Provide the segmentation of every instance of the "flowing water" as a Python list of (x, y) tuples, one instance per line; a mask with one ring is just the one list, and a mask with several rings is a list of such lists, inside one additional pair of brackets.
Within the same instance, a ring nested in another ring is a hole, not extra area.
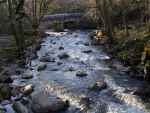
[[(148, 111), (143, 103), (140, 98), (132, 94), (130, 90), (138, 87), (140, 87), (144, 82), (129, 78), (125, 73), (119, 73), (124, 70), (119, 70), (119, 72), (111, 66), (111, 60), (107, 54), (103, 51), (101, 46), (97, 46), (91, 45), (91, 41), (89, 37), (87, 31), (83, 31), (77, 30), (79, 31), (69, 31), (60, 33), (47, 31), (49, 35), (47, 38), (43, 39), (42, 48), (37, 52), (38, 56), (38, 59), (32, 60), (29, 70), (32, 70), (34, 77), (31, 81), (22, 81), (27, 84), (32, 83), (35, 87), (35, 91), (41, 90), (44, 93), (53, 93), (64, 100), (69, 100), (70, 106), (68, 110), (62, 113), (148, 113)], [(47, 68), (41, 72), (36, 71), (39, 64), (41, 63), (39, 59), (44, 56), (50, 56), (55, 58), (57, 62), (47, 62)], [(108, 86), (106, 89), (99, 91), (93, 91), (89, 90), (89, 86), (100, 80), (106, 82)], [(88, 75), (84, 77), (77, 77), (76, 74), (79, 70), (85, 71)], [(59, 59), (58, 56), (62, 53), (67, 53), (69, 56), (69, 58), (63, 59)], [(88, 102), (81, 101), (88, 97)], [(20, 79), (15, 83), (23, 83)], [(65, 49), (59, 49), (59, 47), (63, 47)], [(91, 51), (89, 52), (83, 52), (85, 51)]]

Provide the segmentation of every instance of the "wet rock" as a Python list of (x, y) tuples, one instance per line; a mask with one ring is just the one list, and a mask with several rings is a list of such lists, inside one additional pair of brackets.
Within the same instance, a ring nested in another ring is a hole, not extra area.
[(31, 101), (32, 101), (31, 105), (32, 109), (34, 112), (35, 113), (49, 113), (53, 112), (51, 113), (56, 113), (67, 109), (68, 107), (68, 102), (65, 102), (63, 101), (59, 98), (55, 96), (41, 92), (39, 92), (32, 95), (32, 97)]
[(80, 104), (83, 105), (83, 109), (87, 109), (90, 108), (90, 105), (92, 102), (90, 98), (85, 96), (86, 97), (82, 97), (80, 101)]
[(87, 53), (92, 53), (92, 50), (85, 50), (81, 52), (86, 53), (89, 54)]
[(0, 113), (6, 113), (6, 111), (3, 107), (2, 110), (0, 107)]
[(27, 72), (22, 75), (22, 79), (32, 79), (33, 77), (33, 76), (32, 72), (29, 71)]
[(107, 88), (107, 86), (106, 82), (101, 80), (102, 81), (98, 81), (90, 86), (89, 87), (90, 90), (96, 90), (100, 91)]
[(44, 63), (40, 63), (37, 68), (37, 71), (41, 71), (45, 69), (46, 69), (47, 65)]
[(9, 85), (7, 84), (0, 84), (0, 101), (7, 99), (10, 99), (11, 95), (11, 89)]
[(89, 42), (85, 42), (84, 44), (85, 46), (89, 46), (90, 45)]
[(37, 54), (32, 53), (31, 58), (31, 60), (34, 60), (38, 58)]
[(60, 50), (64, 50), (64, 47), (60, 46), (59, 49)]
[(45, 56), (39, 59), (41, 60), (39, 61), (44, 62), (55, 62), (55, 58), (53, 58), (49, 56)]
[(71, 66), (71, 67), (68, 68), (68, 71), (75, 71), (75, 68)]
[(61, 62), (57, 62), (57, 64), (58, 66), (64, 64)]
[(26, 97), (23, 97), (20, 102), (25, 105), (29, 104), (30, 100)]
[(65, 53), (62, 53), (58, 55), (59, 59), (65, 59), (69, 58), (69, 55), (68, 54), (64, 52)]
[(52, 71), (58, 71), (60, 69), (56, 67), (53, 68), (49, 70)]
[(76, 38), (79, 36), (76, 34), (73, 36)]
[(150, 97), (150, 87), (141, 87), (143, 88), (138, 88), (133, 91), (133, 94), (136, 95), (143, 97)]
[(78, 71), (76, 74), (77, 77), (84, 77), (88, 75), (85, 71)]
[(36, 51), (39, 51), (41, 49), (41, 45), (39, 44), (37, 44), (35, 48)]
[(7, 75), (3, 75), (1, 76), (0, 77), (0, 83), (12, 83), (14, 81), (11, 79), (12, 78)]
[(24, 86), (21, 90), (21, 92), (25, 95), (30, 95), (33, 91), (34, 89), (32, 84), (31, 84)]
[(0, 83), (12, 83), (13, 81), (10, 76), (9, 73), (9, 71), (7, 70), (3, 70), (0, 74)]
[(12, 106), (13, 108), (16, 112), (17, 113), (30, 113), (27, 108), (28, 107), (24, 106), (21, 102), (14, 102)]
[(17, 68), (15, 71), (16, 74), (19, 75), (22, 73), (23, 73), (24, 70), (20, 68)]
[(73, 66), (71, 66), (64, 68), (65, 73), (66, 72), (68, 71), (72, 72), (76, 70)]

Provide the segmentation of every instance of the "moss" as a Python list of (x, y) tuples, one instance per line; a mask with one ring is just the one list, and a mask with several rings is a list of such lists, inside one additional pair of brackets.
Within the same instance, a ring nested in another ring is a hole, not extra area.
[(9, 99), (11, 96), (11, 88), (6, 84), (0, 84), (0, 100)]
[(64, 28), (62, 23), (58, 21), (54, 21), (52, 24), (52, 27), (54, 31), (59, 32), (63, 31)]

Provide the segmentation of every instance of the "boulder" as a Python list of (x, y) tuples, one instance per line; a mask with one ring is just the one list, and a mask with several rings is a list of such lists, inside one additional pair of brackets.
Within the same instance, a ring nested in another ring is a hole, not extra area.
[(47, 66), (45, 63), (40, 63), (37, 68), (37, 71), (41, 71), (45, 69)]
[(64, 50), (64, 47), (60, 46), (59, 49), (60, 50)]
[(89, 46), (90, 45), (89, 42), (85, 42), (84, 44), (85, 46)]
[(10, 99), (11, 95), (11, 89), (9, 85), (7, 84), (0, 84), (0, 101), (8, 99)]
[(48, 94), (41, 92), (36, 92), (38, 93), (34, 93), (31, 97), (31, 107), (34, 113), (56, 113), (67, 109), (68, 107), (68, 102), (65, 102), (63, 101), (59, 98), (53, 95)]
[(58, 55), (59, 59), (65, 59), (69, 58), (69, 55), (68, 54), (64, 52), (65, 53), (62, 53)]
[(87, 53), (92, 53), (92, 50), (88, 49), (90, 50), (85, 50), (81, 52), (86, 53), (89, 54)]
[(27, 108), (27, 107), (22, 104), (22, 103), (18, 101), (19, 102), (14, 102), (12, 106), (13, 108), (16, 112), (17, 113), (30, 113)]
[(21, 92), (25, 95), (30, 95), (33, 91), (34, 89), (32, 84), (31, 84), (24, 86), (21, 90)]
[(26, 72), (22, 75), (22, 79), (32, 79), (33, 77), (33, 76), (32, 72), (28, 71)]
[(76, 76), (80, 77), (84, 77), (88, 75), (85, 71), (78, 71), (76, 74)]
[(62, 62), (57, 62), (58, 67), (59, 66), (63, 64)]
[(145, 87), (147, 86), (139, 88), (138, 88), (133, 91), (133, 94), (141, 97), (145, 97), (149, 98), (150, 96), (150, 87)]
[(0, 78), (0, 83), (12, 83), (13, 81), (11, 77), (7, 75), (1, 75)]
[(39, 44), (38, 43), (35, 47), (35, 50), (38, 51), (41, 49), (41, 45)]
[(44, 62), (55, 62), (55, 58), (53, 58), (49, 56), (45, 56), (39, 59), (41, 60), (39, 61)]
[(105, 81), (101, 80), (100, 80), (96, 82), (90, 86), (89, 87), (90, 90), (95, 90), (100, 91), (107, 88), (107, 85)]

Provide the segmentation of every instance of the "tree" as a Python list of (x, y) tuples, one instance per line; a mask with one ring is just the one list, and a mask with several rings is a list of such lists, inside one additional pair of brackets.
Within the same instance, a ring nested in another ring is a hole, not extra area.
[(20, 59), (24, 59), (25, 42), (24, 35), (23, 25), (23, 21), (24, 7), (23, 9), (24, 5), (24, 0), (7, 0), (8, 4), (8, 8), (9, 18), (11, 26), (12, 34), (14, 35), (15, 43), (16, 41), (17, 51), (17, 55)]
[(40, 25), (45, 14), (47, 13), (49, 4), (51, 4), (49, 3), (53, 1), (51, 0), (26, 0), (25, 5), (25, 10), (26, 16), (31, 24), (32, 26), (33, 31), (33, 35), (34, 41), (35, 39), (38, 35), (39, 31), (38, 29)]

